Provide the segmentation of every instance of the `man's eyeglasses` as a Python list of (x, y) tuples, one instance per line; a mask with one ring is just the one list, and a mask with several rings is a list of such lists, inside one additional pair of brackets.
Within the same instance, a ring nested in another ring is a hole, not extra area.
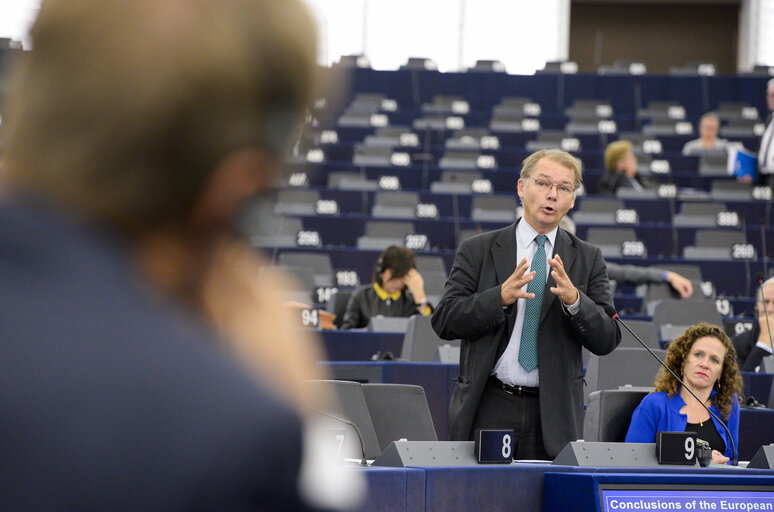
[(526, 179), (532, 180), (534, 184), (541, 192), (548, 193), (554, 187), (555, 187), (559, 196), (567, 197), (574, 193), (575, 189), (571, 185), (560, 184), (558, 185), (546, 180), (538, 178), (527, 177)]

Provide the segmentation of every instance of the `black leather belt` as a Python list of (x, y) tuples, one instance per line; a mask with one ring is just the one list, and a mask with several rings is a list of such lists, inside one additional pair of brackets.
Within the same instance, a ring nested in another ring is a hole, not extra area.
[(489, 376), (489, 383), (502, 390), (512, 395), (523, 396), (527, 395), (532, 396), (539, 396), (539, 388), (535, 387), (521, 386), (517, 385), (515, 386), (507, 384), (493, 376)]

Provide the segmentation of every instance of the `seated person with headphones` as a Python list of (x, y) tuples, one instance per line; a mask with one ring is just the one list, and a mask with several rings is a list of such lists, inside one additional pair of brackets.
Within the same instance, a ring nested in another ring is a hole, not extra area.
[(362, 328), (367, 326), (371, 317), (379, 315), (395, 317), (408, 317), (418, 313), (426, 317), (432, 313), (432, 308), (427, 302), (422, 275), (417, 271), (414, 253), (405, 247), (391, 246), (384, 250), (375, 264), (373, 282), (358, 289), (349, 299), (341, 326), (342, 329)]

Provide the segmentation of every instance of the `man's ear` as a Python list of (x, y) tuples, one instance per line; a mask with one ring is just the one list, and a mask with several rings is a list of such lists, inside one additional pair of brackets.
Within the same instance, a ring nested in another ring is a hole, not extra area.
[(258, 149), (248, 148), (231, 153), (219, 162), (202, 188), (193, 208), (190, 221), (191, 228), (201, 232), (223, 229), (230, 225), (239, 208), (246, 199), (270, 187), (275, 177), (278, 165), (275, 159)]

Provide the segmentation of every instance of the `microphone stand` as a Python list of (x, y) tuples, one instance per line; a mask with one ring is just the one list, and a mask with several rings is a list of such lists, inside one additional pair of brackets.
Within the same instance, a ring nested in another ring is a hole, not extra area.
[(361, 452), (362, 457), (360, 463), (361, 466), (368, 466), (365, 450), (364, 442), (361, 433), (359, 429), (355, 423), (348, 420), (340, 417), (318, 409), (313, 409), (313, 411), (322, 415), (343, 423), (353, 428), (358, 438), (360, 444)]
[[(749, 293), (750, 286), (752, 285), (752, 274), (750, 266), (750, 262), (749, 258), (744, 260), (745, 268), (745, 293)], [(745, 244), (749, 243), (747, 235), (745, 218), (742, 216), (741, 221), (742, 226), (741, 226)]]
[(737, 462), (736, 447), (732, 436), (729, 430), (723, 421), (706, 406), (666, 364), (642, 341), (639, 336), (630, 329), (627, 324), (620, 319), (617, 311), (611, 317), (615, 320), (627, 330), (659, 363), (666, 370), (681, 384), (683, 388), (687, 390), (708, 413), (725, 429), (731, 444), (733, 458), (732, 459), (732, 465), (736, 466)]
[[(763, 275), (766, 276), (768, 275), (767, 260), (767, 250), (766, 243), (767, 245), (766, 232), (766, 226), (765, 222), (760, 224), (761, 238), (762, 257), (763, 271)], [(769, 209), (770, 201), (767, 205), (767, 210)]]
[[(671, 230), (672, 246), (672, 255), (676, 257), (681, 256), (678, 253), (679, 241), (678, 232), (677, 228), (671, 220), (670, 221)], [(668, 202), (670, 213), (670, 220), (675, 218), (676, 214), (676, 204), (677, 193), (674, 197), (668, 198)]]

